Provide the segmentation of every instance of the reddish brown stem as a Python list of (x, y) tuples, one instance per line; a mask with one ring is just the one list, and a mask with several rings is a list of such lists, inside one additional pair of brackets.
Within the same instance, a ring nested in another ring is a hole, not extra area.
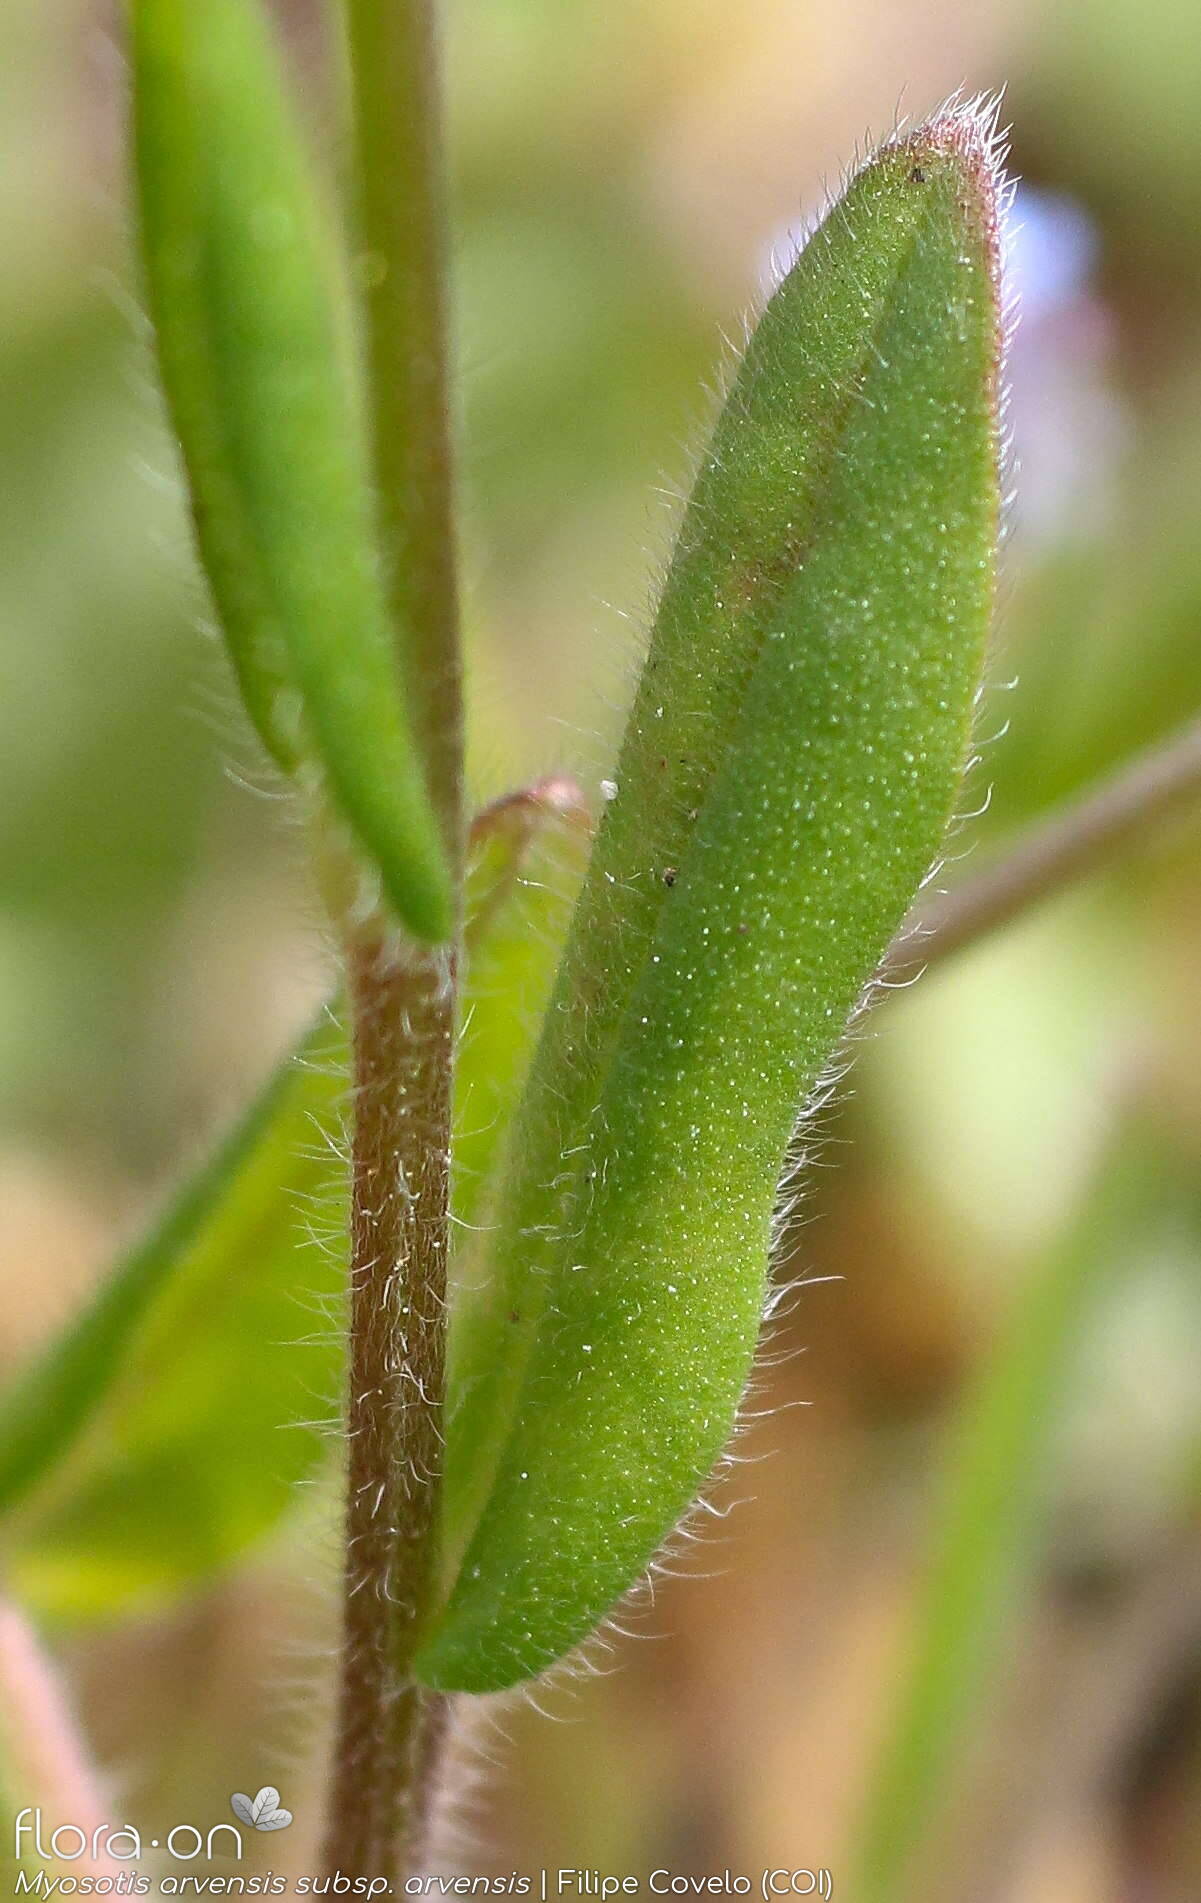
[(448, 955), (374, 938), (349, 949), (349, 985), (354, 1031), (354, 1108), (346, 1569), (343, 1654), (325, 1866), (352, 1876), (403, 1877), (420, 1848), (427, 1727), (439, 1717), (407, 1672), (430, 1587), (441, 1464), (453, 1018), (453, 984)]

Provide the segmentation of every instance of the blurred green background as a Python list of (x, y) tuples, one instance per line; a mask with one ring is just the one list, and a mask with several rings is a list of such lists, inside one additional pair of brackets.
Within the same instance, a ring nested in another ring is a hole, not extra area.
[[(1076, 1233), (1116, 1154), (1150, 1158), (1135, 1212), (1092, 1230), (1099, 1282), (1082, 1315), (1049, 1473), (1050, 1509), (1016, 1581), (1004, 1642), (922, 1854), (922, 1896), (1033, 1903), (1195, 1903), (1201, 1892), (1201, 809), (1091, 881), (878, 1009), (819, 1148), (788, 1272), (809, 1279), (783, 1317), (730, 1495), (743, 1501), (614, 1643), (611, 1671), (546, 1693), (552, 1723), (518, 1703), (490, 1716), (479, 1748), (497, 1760), (461, 1819), (466, 1868), (759, 1869), (847, 1864), (869, 1770), (898, 1694), (954, 1413), (1020, 1291)], [(1010, 363), (1017, 479), (996, 648), (969, 805), (992, 804), (955, 843), (947, 883), (969, 872), (1039, 813), (1201, 708), (1201, 20), (1184, 0), (1064, 0), (1055, 5), (875, 0), (456, 0), (448, 7), (474, 783), (480, 799), (555, 768), (594, 788), (608, 765), (674, 513), (728, 348), (791, 240), (862, 143), (953, 90), (1006, 85), (1020, 188), (1010, 266), (1026, 308)], [(72, 1311), (149, 1209), (293, 1040), (328, 980), (328, 952), (285, 815), (236, 710), (198, 584), (131, 265), (122, 144), (124, 78), (116, 11), (88, 0), (6, 0), (0, 12), (0, 1248), (7, 1372)], [(126, 1815), (144, 1827), (222, 1814), (231, 1789), (276, 1782), (299, 1820), (273, 1867), (305, 1869), (316, 1824), (314, 1719), (331, 1636), (336, 1546), (320, 1489), (238, 1570), (136, 1620), (60, 1628), (54, 1641)], [(281, 10), (314, 130), (335, 169), (339, 136), (318, 6)]]

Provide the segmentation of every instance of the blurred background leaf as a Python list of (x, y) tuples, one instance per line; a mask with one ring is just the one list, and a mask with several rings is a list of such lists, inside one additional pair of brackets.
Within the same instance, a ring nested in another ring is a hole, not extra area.
[(990, 1706), (999, 1654), (1020, 1613), (1052, 1492), (1062, 1407), (1092, 1312), (1107, 1295), (1114, 1259), (1163, 1186), (1148, 1174), (1145, 1146), (1130, 1119), (1123, 1119), (1116, 1134), (1106, 1133), (1101, 1156), (1067, 1225), (1027, 1274), (994, 1347), (987, 1351), (950, 1427), (941, 1496), (931, 1529), (929, 1561), (917, 1591), (911, 1653), (852, 1846), (854, 1893), (865, 1903), (889, 1903), (929, 1894), (929, 1872), (915, 1873), (915, 1853), (947, 1811), (947, 1791), (960, 1769), (960, 1747), (980, 1729), (980, 1711)]
[[(178, 1378), (177, 1349), (195, 1353), (197, 1320), (179, 1339), (156, 1340), (157, 1356), (148, 1363), (139, 1356), (139, 1338), (165, 1303), (169, 1316), (178, 1315), (178, 1280), (201, 1286), (204, 1324), (211, 1327), (213, 1283), (236, 1281), (254, 1304), (260, 1302), (271, 1279), (263, 1273), (272, 1254), (282, 1263), (284, 1281), (276, 1297), (297, 1293), (294, 1270), (301, 1265), (292, 1226), (294, 1199), (305, 1194), (312, 1152), (322, 1135), (333, 1087), (323, 1072), (345, 1073), (344, 1041), (322, 1026), (302, 1044), (298, 1066), (311, 1075), (292, 1075), (297, 1060), (286, 1059), (211, 1158), (183, 1183), (150, 1230), (104, 1277), (92, 1300), (9, 1385), (0, 1400), (0, 1511), (6, 1514), (55, 1474), (55, 1469), (105, 1409), (120, 1418), (130, 1364), (139, 1390), (160, 1382), (170, 1394)], [(232, 1369), (231, 1395), (219, 1393), (210, 1367), (205, 1392), (209, 1408), (223, 1417), (242, 1385)], [(217, 1363), (233, 1358), (222, 1354), (243, 1335), (257, 1355), (262, 1348), (252, 1331), (235, 1324), (219, 1345)], [(107, 1447), (102, 1445), (100, 1460), (112, 1459), (112, 1419)], [(229, 1470), (235, 1486), (246, 1464), (236, 1461)], [(187, 1469), (195, 1471), (197, 1450), (193, 1441)]]
[[(109, 1620), (167, 1602), (224, 1567), (272, 1530), (291, 1504), (294, 1488), (327, 1468), (342, 1396), (346, 1176), (342, 1124), (349, 1069), (346, 1036), (334, 1007), (323, 1008), (315, 1026), (278, 1066), (212, 1156), (182, 1182), (150, 1229), (103, 1278), (93, 1298), (0, 1395), (0, 1504), (5, 1570), (26, 1602), (57, 1622)], [(457, 1201), (459, 1279), (487, 1297), (487, 1283), (472, 1256), (499, 1140), (515, 1102), (587, 846), (590, 825), (574, 784), (556, 780), (501, 804), (500, 813), (521, 815), (516, 829), (481, 826), (469, 860), (464, 1027), (458, 1070), (461, 1175)]]
[[(345, 1089), (345, 1037), (335, 1022), (325, 1020), (273, 1077), (246, 1118), (162, 1224), (107, 1284), (111, 1303), (89, 1317), (113, 1359), (113, 1380), (100, 1395), (75, 1397), (52, 1378), (67, 1364), (77, 1380), (90, 1374), (85, 1325), (46, 1374), (36, 1369), (26, 1394), (32, 1403), (50, 1386), (49, 1406), (92, 1405), (81, 1440), (46, 1476), (6, 1540), (5, 1570), (20, 1600), (57, 1620), (107, 1618), (153, 1607), (216, 1570), (275, 1524), (299, 1481), (311, 1477), (337, 1417), (341, 1383), (340, 1313), (344, 1286), (344, 1169), (338, 1150), (338, 1116)], [(104, 1328), (116, 1307), (119, 1327)]]

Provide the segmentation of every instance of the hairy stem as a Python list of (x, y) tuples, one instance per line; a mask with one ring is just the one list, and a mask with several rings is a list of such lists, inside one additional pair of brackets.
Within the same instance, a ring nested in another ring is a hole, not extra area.
[(447, 1199), (453, 994), (446, 957), (375, 938), (351, 946), (349, 981), (354, 1027), (354, 1113), (346, 1569), (342, 1671), (326, 1853), (327, 1869), (397, 1880), (420, 1852), (432, 1733), (441, 1730), (441, 1715), (409, 1679), (408, 1665), (433, 1578), (433, 1546), (442, 1450), (447, 1239)]
[(1104, 865), (1112, 853), (1139, 836), (1150, 825), (1201, 793), (1201, 722), (1192, 722), (1171, 740), (1140, 755), (1135, 761), (1037, 826), (1000, 862), (950, 893), (916, 905), (891, 947), (883, 968), (888, 979), (903, 978), (958, 951)]
[[(420, 1859), (446, 1717), (439, 1701), (415, 1687), (407, 1670), (431, 1588), (441, 1467), (452, 1067), (455, 1027), (455, 950), (427, 951), (382, 932), (348, 934), (349, 989), (354, 1035), (352, 1250), (344, 1635), (326, 1853), (328, 1869), (398, 1880)], [(405, 684), (430, 792), (457, 887), (463, 863), (462, 718), (445, 280), (446, 224), (433, 0), (346, 0), (361, 258), (359, 271), (379, 533)]]

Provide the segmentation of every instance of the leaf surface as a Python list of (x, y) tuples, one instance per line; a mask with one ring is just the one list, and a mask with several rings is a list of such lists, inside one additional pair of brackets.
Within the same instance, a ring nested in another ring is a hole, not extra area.
[(145, 272), (169, 408), (184, 452), (200, 551), (249, 711), (278, 762), (291, 769), (313, 752), (333, 802), (374, 867), (399, 917), (422, 938), (447, 938), (453, 922), (449, 878), (413, 737), (377, 549), (361, 405), (335, 253), (257, 0), (207, 0), (202, 8), (167, 0), (136, 0), (132, 12), (135, 155)]
[(992, 606), (998, 503), (996, 178), (987, 126), (959, 111), (883, 148), (851, 182), (766, 310), (737, 375), (685, 517), (602, 828), (513, 1138), (494, 1256), (503, 1301), (453, 1324), (445, 1541), (449, 1601), (416, 1660), (419, 1675), (439, 1689), (497, 1690), (542, 1671), (582, 1640), (639, 1574), (704, 1482), (728, 1438), (759, 1333), (775, 1197), (795, 1123), (941, 842), (959, 787)]
[(333, 1147), (345, 1085), (344, 1033), (325, 1013), (296, 1056), (286, 1059), (212, 1161), (186, 1184), (149, 1238), (126, 1257), (78, 1320), (22, 1378), (0, 1412), (0, 1458), (7, 1573), (17, 1594), (47, 1614), (66, 1619), (104, 1617), (161, 1602), (225, 1564), (275, 1523), (323, 1456), (339, 1401), (343, 1349), (339, 1327), (344, 1279), (344, 1166)]

